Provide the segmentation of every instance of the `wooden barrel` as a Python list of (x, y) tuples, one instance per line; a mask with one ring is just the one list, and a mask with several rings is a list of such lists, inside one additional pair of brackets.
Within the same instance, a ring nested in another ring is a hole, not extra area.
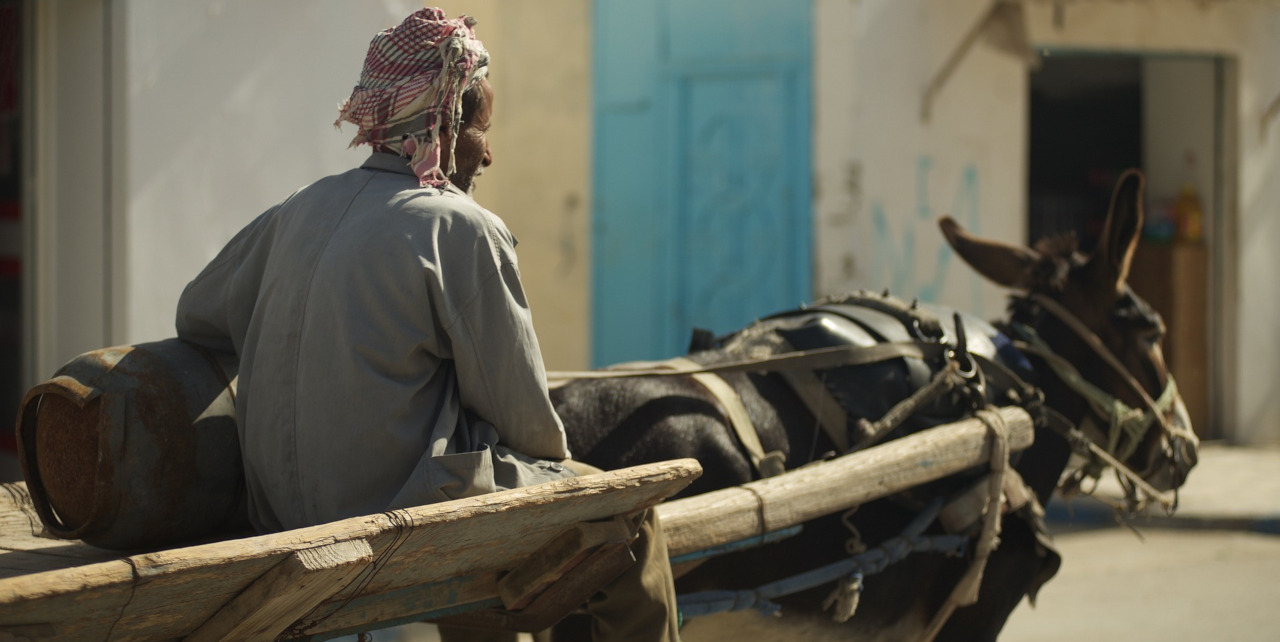
[(234, 355), (219, 355), (175, 338), (151, 343), (105, 348), (80, 355), (59, 369), (51, 379), (32, 388), (22, 402), (16, 427), (21, 465), (35, 506), (49, 534), (114, 550), (159, 547), (248, 530), (248, 520), (234, 406), (236, 363)]

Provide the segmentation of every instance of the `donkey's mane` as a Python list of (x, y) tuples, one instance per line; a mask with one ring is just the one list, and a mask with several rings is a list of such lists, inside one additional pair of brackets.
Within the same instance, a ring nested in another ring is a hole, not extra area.
[(1034, 249), (1038, 255), (1036, 261), (1031, 267), (1034, 288), (1058, 293), (1065, 287), (1071, 270), (1085, 262), (1085, 258), (1079, 253), (1079, 240), (1074, 232), (1044, 237), (1035, 243)]

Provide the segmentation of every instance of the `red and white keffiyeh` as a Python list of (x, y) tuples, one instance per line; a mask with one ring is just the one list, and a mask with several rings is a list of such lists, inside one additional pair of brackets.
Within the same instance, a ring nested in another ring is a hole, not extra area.
[[(360, 78), (350, 97), (343, 102), (335, 126), (344, 121), (354, 124), (360, 129), (350, 145), (368, 144), (374, 147), (387, 147), (407, 157), (422, 186), (444, 188), (455, 169), (452, 159), (461, 117), (461, 95), (486, 76), (489, 54), (474, 33), (475, 20), (467, 15), (449, 20), (439, 8), (424, 8), (412, 14), (399, 25), (379, 33), (372, 39)], [(450, 167), (441, 169), (441, 127), (448, 124)]]

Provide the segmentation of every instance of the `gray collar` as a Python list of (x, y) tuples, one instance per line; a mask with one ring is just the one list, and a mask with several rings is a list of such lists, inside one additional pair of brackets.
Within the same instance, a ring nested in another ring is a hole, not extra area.
[[(384, 152), (373, 152), (366, 161), (362, 164), (361, 168), (379, 171), (386, 171), (405, 175), (416, 178), (409, 164), (407, 159), (396, 154)], [(443, 190), (463, 195), (462, 191), (450, 183)]]

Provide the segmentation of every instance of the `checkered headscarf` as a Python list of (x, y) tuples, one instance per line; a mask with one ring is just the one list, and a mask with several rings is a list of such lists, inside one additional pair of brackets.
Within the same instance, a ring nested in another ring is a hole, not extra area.
[[(360, 128), (350, 144), (387, 147), (407, 157), (422, 186), (444, 187), (455, 168), (452, 158), (461, 117), (461, 95), (486, 76), (489, 55), (474, 33), (475, 20), (467, 15), (449, 20), (439, 8), (424, 8), (412, 14), (399, 25), (379, 33), (372, 39), (360, 78), (350, 97), (343, 102), (335, 126), (346, 120)], [(449, 125), (450, 166), (442, 171), (440, 133), (443, 124)]]

